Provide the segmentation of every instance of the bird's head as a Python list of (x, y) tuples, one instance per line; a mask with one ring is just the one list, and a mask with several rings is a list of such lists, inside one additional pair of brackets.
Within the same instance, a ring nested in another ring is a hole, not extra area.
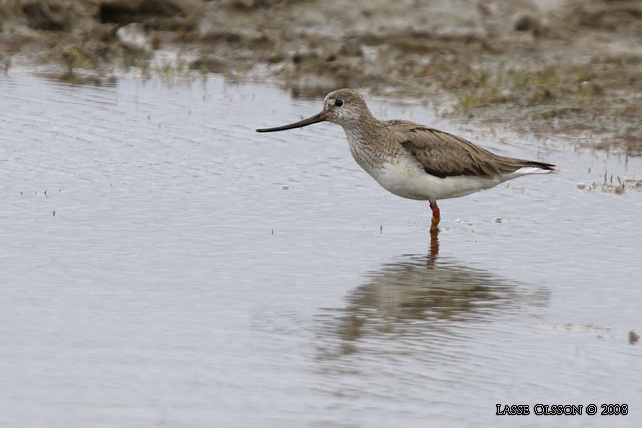
[(338, 89), (325, 96), (323, 110), (319, 113), (309, 118), (290, 124), (278, 127), (272, 128), (257, 129), (257, 132), (271, 132), (280, 131), (307, 126), (318, 122), (327, 121), (347, 127), (357, 123), (367, 117), (372, 117), (372, 116), (363, 98), (359, 93), (351, 89)]

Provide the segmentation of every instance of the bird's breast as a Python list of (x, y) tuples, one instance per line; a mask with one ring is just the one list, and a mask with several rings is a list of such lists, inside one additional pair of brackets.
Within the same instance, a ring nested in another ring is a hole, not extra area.
[(434, 188), (440, 189), (441, 179), (428, 175), (423, 168), (403, 147), (383, 142), (378, 142), (376, 138), (369, 138), (365, 135), (345, 130), (351, 153), (356, 162), (383, 187), (393, 194), (406, 198), (422, 200), (434, 199), (435, 195)]
[(431, 187), (426, 173), (408, 162), (388, 161), (383, 163), (378, 167), (368, 172), (380, 185), (393, 194), (406, 198), (422, 200), (432, 199)]

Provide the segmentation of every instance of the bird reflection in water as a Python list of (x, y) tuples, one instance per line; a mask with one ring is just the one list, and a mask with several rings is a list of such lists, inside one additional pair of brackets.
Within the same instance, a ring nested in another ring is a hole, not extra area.
[(331, 341), (321, 340), (319, 344), (323, 355), (347, 354), (362, 351), (373, 344), (372, 340), (384, 336), (388, 342), (392, 337), (406, 338), (410, 335), (426, 345), (429, 341), (436, 345), (470, 334), (468, 330), (477, 328), (483, 324), (504, 316), (526, 316), (535, 308), (546, 306), (550, 294), (547, 289), (528, 285), (496, 275), (486, 270), (468, 267), (450, 258), (438, 257), (439, 244), (436, 233), (432, 236), (428, 255), (404, 255), (367, 274), (367, 280), (347, 295), (347, 305), (343, 308), (326, 309), (320, 316), (320, 335)]
[(436, 260), (439, 250), (439, 244), (438, 231), (433, 229), (430, 233), (430, 241), (429, 256), (429, 260), (433, 260), (432, 261)]

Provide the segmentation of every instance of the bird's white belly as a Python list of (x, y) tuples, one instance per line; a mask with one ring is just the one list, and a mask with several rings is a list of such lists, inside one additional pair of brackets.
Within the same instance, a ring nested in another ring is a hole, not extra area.
[(481, 190), (490, 188), (504, 181), (504, 177), (487, 178), (472, 176), (458, 176), (441, 178), (430, 175), (422, 169), (403, 163), (394, 163), (386, 162), (380, 167), (367, 171), (379, 184), (392, 193), (405, 198), (421, 200), (452, 198), (462, 196)]

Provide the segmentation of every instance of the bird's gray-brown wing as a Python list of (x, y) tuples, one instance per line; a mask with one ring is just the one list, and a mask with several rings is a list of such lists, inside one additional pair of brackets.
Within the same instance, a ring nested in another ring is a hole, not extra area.
[(405, 121), (388, 121), (388, 126), (393, 135), (393, 139), (412, 155), (423, 167), (426, 172), (432, 175), (443, 178), (453, 176), (475, 176), (492, 178), (502, 174), (516, 171), (520, 168), (530, 166), (549, 170), (553, 169), (553, 165), (534, 161), (530, 161), (501, 156), (490, 152), (462, 138), (446, 132)]

